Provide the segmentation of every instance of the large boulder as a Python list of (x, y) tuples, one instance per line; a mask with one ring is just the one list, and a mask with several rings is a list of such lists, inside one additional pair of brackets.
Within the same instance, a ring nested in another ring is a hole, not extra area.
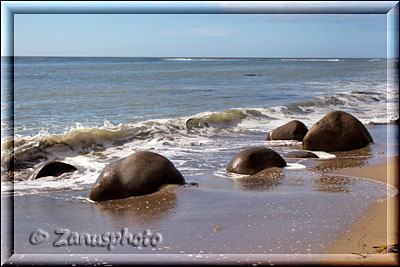
[(357, 119), (353, 116), (343, 111), (332, 111), (315, 124), (307, 133), (303, 140), (302, 147), (305, 150), (324, 151), (328, 152), (337, 151), (344, 151), (356, 149), (364, 147), (373, 142), (373, 140), (370, 134), (364, 125)]
[(226, 168), (227, 171), (239, 174), (251, 175), (255, 174), (264, 169), (272, 167), (282, 167), (286, 166), (285, 160), (276, 152), (270, 149), (261, 147), (256, 147), (245, 150), (239, 153), (231, 160)]
[(184, 177), (182, 175), (168, 159), (156, 153), (145, 151), (139, 151), (125, 158), (121, 159), (106, 166), (91, 189), (89, 199), (96, 201), (102, 201), (125, 198), (133, 196), (138, 196), (152, 193), (158, 190), (168, 184), (179, 184), (181, 185), (185, 183)]
[(268, 141), (275, 140), (293, 140), (302, 141), (308, 130), (308, 128), (301, 122), (297, 120), (293, 120), (273, 130), (268, 133), (267, 138)]

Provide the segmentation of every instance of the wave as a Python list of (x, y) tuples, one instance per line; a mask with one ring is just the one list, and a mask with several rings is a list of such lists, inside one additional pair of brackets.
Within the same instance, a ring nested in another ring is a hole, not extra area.
[(161, 60), (166, 61), (226, 61), (239, 60), (242, 58), (164, 58)]
[(277, 59), (273, 58), (188, 58), (184, 57), (180, 58), (179, 57), (177, 58), (164, 58), (161, 60), (168, 61), (212, 61), (216, 60), (221, 61), (230, 61), (235, 60), (233, 61), (240, 60), (270, 60), (291, 61), (311, 61), (324, 62), (334, 62), (345, 61), (344, 59), (334, 58), (330, 59), (326, 58), (286, 58)]
[(134, 139), (148, 139), (157, 135), (164, 135), (182, 129), (177, 125), (159, 120), (154, 120), (135, 124), (124, 124), (114, 125), (105, 120), (103, 127), (85, 127), (78, 123), (66, 132), (59, 134), (51, 134), (43, 132), (33, 136), (22, 136), (16, 135), (14, 139), (9, 137), (2, 141), (1, 149), (6, 153), (13, 151), (14, 156), (17, 161), (25, 161), (34, 163), (38, 160), (48, 159), (55, 159), (73, 154), (85, 154), (94, 151), (100, 151), (109, 147), (118, 146)]
[(16, 160), (23, 166), (28, 167), (44, 160), (52, 160), (74, 155), (85, 154), (93, 152), (99, 152), (111, 147), (115, 147), (134, 140), (166, 139), (191, 134), (202, 134), (207, 136), (218, 129), (233, 127), (246, 118), (250, 116), (263, 116), (260, 112), (253, 110), (242, 110), (232, 109), (232, 110), (217, 112), (206, 112), (190, 117), (185, 117), (174, 119), (161, 119), (153, 120), (132, 124), (124, 124), (114, 125), (107, 121), (105, 121), (103, 126), (97, 127), (86, 127), (78, 123), (65, 132), (58, 134), (50, 134), (46, 132), (41, 132), (33, 136), (26, 136), (16, 135), (14, 139), (10, 137), (2, 139), (2, 154), (13, 154)]
[(340, 93), (330, 96), (319, 96), (309, 101), (293, 103), (281, 106), (254, 108), (237, 108), (224, 111), (200, 113), (192, 116), (172, 119), (163, 119), (151, 120), (138, 123), (113, 125), (106, 120), (102, 126), (88, 127), (77, 124), (61, 134), (53, 134), (42, 132), (32, 136), (26, 136), (16, 135), (14, 139), (10, 137), (2, 138), (2, 156), (13, 153), (14, 157), (22, 166), (32, 166), (45, 160), (52, 160), (77, 155), (100, 152), (112, 147), (116, 147), (135, 140), (169, 140), (190, 136), (202, 136), (206, 138), (215, 135), (229, 135), (237, 133), (266, 132), (283, 124), (293, 119), (298, 119), (302, 121), (309, 127), (331, 110), (339, 109), (353, 114), (365, 124), (374, 124), (391, 123), (398, 120), (398, 116), (388, 117), (386, 108), (387, 104), (386, 94), (382, 93), (362, 91), (351, 91), (346, 93)]
[(301, 59), (300, 58), (294, 59), (289, 58), (287, 59), (279, 59), (282, 61), (316, 61), (329, 62), (333, 62), (346, 61), (343, 59), (337, 59), (339, 58), (331, 59), (321, 59), (317, 58), (313, 59), (314, 58), (309, 58), (305, 59), (307, 58)]
[(208, 58), (192, 57), (178, 57), (176, 58), (159, 58), (163, 61), (232, 61), (251, 60), (277, 60), (273, 58), (246, 58), (242, 57), (234, 58), (227, 58), (213, 57)]
[(169, 61), (190, 61), (194, 59), (191, 58), (166, 58), (162, 60)]

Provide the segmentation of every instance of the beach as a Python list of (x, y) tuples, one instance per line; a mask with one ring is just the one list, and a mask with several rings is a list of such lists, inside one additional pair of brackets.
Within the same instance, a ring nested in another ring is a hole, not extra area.
[[(326, 254), (338, 254), (336, 255), (327, 255), (326, 260), (332, 264), (375, 265), (380, 264), (398, 266), (398, 254), (387, 254), (387, 251), (380, 251), (379, 247), (387, 246), (389, 248), (394, 244), (398, 244), (398, 194), (394, 197), (389, 197), (383, 201), (375, 203), (365, 212), (357, 223), (351, 227), (349, 231), (343, 234), (336, 239), (333, 245), (326, 249)], [(394, 187), (398, 190), (398, 179), (399, 175), (398, 156), (397, 157), (389, 158), (387, 163), (359, 168), (353, 168), (335, 171), (336, 174), (353, 176), (376, 180), (380, 182), (386, 183)]]

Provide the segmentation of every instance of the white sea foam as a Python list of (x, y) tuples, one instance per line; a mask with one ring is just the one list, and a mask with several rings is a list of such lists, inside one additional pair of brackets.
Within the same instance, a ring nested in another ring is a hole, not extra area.
[(304, 150), (315, 154), (321, 159), (333, 159), (337, 157), (333, 154), (321, 151), (312, 151)]
[(296, 163), (287, 163), (287, 166), (284, 167), (284, 169), (291, 170), (295, 170), (306, 169), (306, 166), (302, 164)]
[(77, 196), (79, 197), (75, 197), (73, 198), (79, 201), (83, 201), (93, 203), (97, 203), (97, 202), (92, 200), (87, 197)]
[(214, 176), (222, 178), (237, 179), (242, 179), (250, 176), (251, 175), (238, 174), (230, 172), (228, 172), (224, 169), (220, 169), (215, 172), (214, 171)]
[(170, 61), (190, 61), (194, 59), (190, 58), (166, 58), (163, 60)]

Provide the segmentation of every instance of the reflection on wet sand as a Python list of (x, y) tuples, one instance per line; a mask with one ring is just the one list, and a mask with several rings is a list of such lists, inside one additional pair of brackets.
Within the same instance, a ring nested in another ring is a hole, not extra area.
[(325, 172), (338, 169), (358, 167), (366, 166), (368, 164), (368, 160), (373, 157), (370, 145), (364, 148), (350, 151), (342, 152), (334, 152), (337, 158), (328, 160), (321, 161), (320, 163), (315, 166), (310, 167), (311, 172), (312, 171)]
[(255, 190), (264, 191), (273, 189), (280, 185), (282, 181), (284, 175), (281, 168), (277, 168), (273, 167), (274, 168), (268, 168), (261, 171), (251, 176), (239, 179), (235, 179), (236, 189), (245, 190)]
[(121, 216), (125, 222), (133, 223), (139, 226), (143, 225), (147, 226), (152, 222), (161, 220), (170, 217), (173, 213), (176, 207), (177, 199), (175, 192), (174, 192), (177, 186), (173, 185), (170, 185), (163, 188), (158, 192), (148, 195), (141, 196), (95, 203), (92, 206), (98, 211), (111, 218), (121, 220)]
[(316, 191), (320, 191), (328, 193), (342, 193), (344, 192), (349, 193), (353, 191), (348, 188), (354, 183), (351, 178), (340, 176), (327, 175), (323, 175), (313, 180), (312, 179), (313, 190)]

